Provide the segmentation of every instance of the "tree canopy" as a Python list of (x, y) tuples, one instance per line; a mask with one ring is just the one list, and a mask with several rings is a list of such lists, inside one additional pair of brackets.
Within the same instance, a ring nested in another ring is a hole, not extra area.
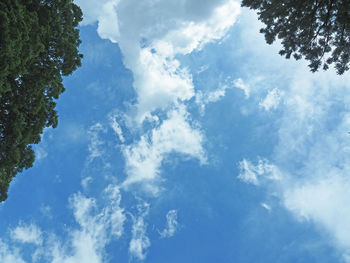
[(82, 13), (79, 7), (70, 0), (1, 0), (0, 5), (0, 201), (6, 200), (10, 181), (20, 172), (32, 166), (34, 159), (32, 144), (37, 144), (41, 139), (41, 135), (45, 127), (56, 127), (58, 118), (55, 108), (55, 101), (64, 90), (61, 77), (71, 74), (81, 63), (82, 56), (77, 49), (80, 44), (78, 24), (82, 19)]
[(316, 71), (321, 67), (326, 71), (333, 62), (338, 74), (342, 74), (349, 69), (350, 63), (350, 0), (312, 0), (308, 1), (302, 0), (243, 0), (242, 5), (258, 11), (259, 19), (267, 26), (259, 31), (265, 35), (266, 43), (271, 44), (275, 41), (276, 37), (280, 39), (283, 47), (279, 53), (287, 58), (293, 57), (298, 60), (303, 57), (310, 62), (309, 66), (312, 72)]

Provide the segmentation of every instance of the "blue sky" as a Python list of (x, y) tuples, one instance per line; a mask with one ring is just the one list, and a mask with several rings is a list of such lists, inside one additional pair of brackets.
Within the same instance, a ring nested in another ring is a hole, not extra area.
[(311, 74), (305, 61), (286, 60), (278, 55), (279, 44), (267, 45), (259, 31), (261, 25), (253, 12), (240, 8), (239, 3), (231, 0), (209, 1), (187, 0), (183, 1), (77, 0), (84, 13), (84, 19), (80, 26), (82, 43), (80, 49), (84, 55), (83, 66), (64, 80), (66, 91), (58, 100), (59, 128), (45, 130), (40, 144), (35, 146), (36, 156), (34, 167), (17, 176), (11, 184), (8, 200), (0, 205), (0, 262), (11, 263), (36, 262), (70, 263), (131, 262), (190, 262), (255, 262), (350, 262), (350, 210), (348, 206), (350, 182), (348, 176), (350, 169), (350, 113), (349, 72), (340, 77), (332, 70)]

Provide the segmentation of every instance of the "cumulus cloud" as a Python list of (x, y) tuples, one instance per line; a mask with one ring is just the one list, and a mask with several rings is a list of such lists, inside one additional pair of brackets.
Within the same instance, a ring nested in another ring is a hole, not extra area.
[(335, 241), (349, 252), (350, 252), (350, 209), (348, 209), (348, 201), (350, 197), (349, 189), (350, 185), (350, 180), (346, 177), (340, 176), (334, 174), (334, 175), (312, 182), (308, 182), (304, 184), (300, 184), (292, 189), (289, 189), (285, 192), (284, 201), (286, 207), (297, 215), (301, 220), (311, 220), (317, 223), (319, 227), (324, 227), (332, 232), (335, 238)]
[[(333, 238), (333, 244), (341, 250), (348, 256), (350, 255), (350, 209), (348, 209), (347, 201), (350, 197), (349, 192), (350, 183), (348, 176), (350, 170), (349, 161), (350, 144), (347, 132), (350, 122), (350, 113), (345, 113), (339, 122), (329, 131), (321, 129), (317, 131), (311, 131), (309, 135), (307, 133), (298, 139), (305, 142), (304, 149), (298, 149), (292, 148), (291, 153), (294, 157), (296, 150), (305, 160), (301, 168), (297, 170), (300, 176), (295, 183), (285, 186), (283, 194), (281, 198), (288, 209), (294, 213), (296, 217), (302, 220), (312, 221), (317, 225), (319, 229), (328, 232)], [(320, 120), (316, 118), (317, 122), (308, 123), (314, 130), (316, 125)], [(311, 135), (316, 136), (315, 140), (307, 141)], [(318, 131), (319, 135), (315, 135)]]
[[(195, 158), (202, 164), (206, 162), (205, 152), (203, 147), (204, 137), (198, 125), (193, 122), (185, 106), (187, 102), (195, 96), (195, 90), (190, 72), (185, 65), (181, 65), (178, 55), (187, 55), (196, 50), (200, 50), (208, 43), (222, 39), (235, 22), (240, 10), (240, 4), (233, 0), (220, 0), (216, 1), (206, 0), (186, 0), (182, 1), (172, 0), (150, 1), (124, 0), (103, 0), (98, 2), (91, 0), (76, 0), (75, 2), (82, 7), (84, 15), (83, 25), (97, 23), (97, 31), (101, 38), (107, 39), (118, 44), (122, 54), (124, 66), (133, 72), (133, 87), (136, 93), (136, 100), (134, 104), (130, 104), (127, 112), (123, 115), (125, 127), (121, 126), (115, 115), (111, 115), (110, 124), (122, 144), (121, 149), (125, 159), (125, 170), (127, 177), (121, 185), (124, 189), (130, 189), (133, 184), (154, 195), (160, 193), (161, 171), (162, 162), (172, 153), (179, 153), (186, 157)], [(147, 256), (145, 250), (150, 246), (150, 241), (146, 234), (146, 225), (144, 218), (148, 212), (148, 207), (145, 211), (133, 217), (132, 238), (130, 242), (129, 251), (132, 257), (142, 260)], [(103, 151), (102, 144), (97, 135), (103, 129), (97, 124), (89, 130), (91, 141), (89, 148), (90, 156), (90, 162), (101, 155)], [(123, 132), (127, 130), (139, 137), (135, 141), (127, 144)], [(226, 88), (221, 93), (211, 94), (209, 101), (218, 100)], [(92, 202), (84, 199), (88, 204)]]
[(162, 238), (166, 238), (171, 237), (174, 235), (178, 228), (177, 214), (177, 210), (171, 210), (167, 213), (166, 217), (167, 223), (167, 227), (160, 232), (160, 237)]
[[(201, 49), (206, 43), (222, 38), (233, 24), (240, 10), (239, 3), (231, 0), (222, 1), (203, 1), (189, 0), (180, 2), (176, 1), (123, 1), (111, 1), (103, 1), (95, 6), (89, 1), (78, 1), (87, 17), (84, 23), (88, 24), (98, 21), (98, 31), (101, 37), (118, 42), (124, 57), (124, 65), (134, 73), (134, 87), (137, 93), (137, 103), (132, 114), (137, 122), (142, 122), (149, 113), (159, 108), (164, 109), (176, 101), (186, 101), (194, 96), (194, 90), (192, 82), (192, 77), (185, 68), (181, 67), (179, 61), (174, 57), (178, 54), (188, 54), (197, 49)], [(105, 5), (113, 5), (109, 12), (102, 12)], [(108, 30), (104, 30), (103, 24), (108, 24)], [(109, 30), (112, 26), (116, 27), (113, 33)], [(108, 13), (113, 11), (115, 15)], [(104, 14), (102, 20), (100, 14)]]
[(108, 39), (112, 41), (112, 42), (116, 42), (119, 35), (118, 24), (118, 18), (115, 9), (119, 1), (120, 0), (107, 0), (95, 1), (75, 0), (74, 2), (82, 8), (83, 12), (83, 18), (82, 25), (86, 25), (96, 23), (98, 23), (98, 32), (101, 38)]
[[(182, 65), (176, 56), (189, 54), (195, 50), (200, 50), (206, 44), (223, 38), (229, 29), (234, 23), (240, 11), (240, 6), (238, 2), (231, 0), (208, 1), (189, 0), (181, 1), (170, 0), (165, 1), (105, 0), (98, 3), (94, 1), (76, 1), (82, 8), (85, 15), (83, 25), (97, 23), (100, 37), (109, 39), (113, 42), (117, 42), (123, 55), (123, 64), (133, 72), (133, 86), (136, 92), (136, 103), (131, 106), (125, 117), (125, 124), (131, 130), (141, 126), (145, 120), (156, 120), (156, 124), (142, 135), (139, 141), (128, 145), (124, 145), (123, 152), (125, 158), (127, 178), (123, 184), (125, 188), (134, 183), (141, 183), (142, 187), (155, 194), (160, 190), (154, 182), (159, 178), (161, 164), (168, 154), (175, 152), (199, 159), (201, 163), (205, 162), (204, 151), (202, 146), (203, 136), (199, 129), (190, 124), (188, 114), (184, 105), (188, 101), (195, 96), (195, 92), (191, 75), (186, 67)], [(111, 123), (112, 127), (123, 144), (125, 141), (121, 127), (113, 116)], [(99, 143), (96, 139), (95, 144), (91, 144), (90, 150), (92, 159), (99, 155)], [(209, 96), (208, 100), (213, 101), (219, 99), (226, 88)], [(160, 109), (168, 119), (160, 120), (157, 114)]]

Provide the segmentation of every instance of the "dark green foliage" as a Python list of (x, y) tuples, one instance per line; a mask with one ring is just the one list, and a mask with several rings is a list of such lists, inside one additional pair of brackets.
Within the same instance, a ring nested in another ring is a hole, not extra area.
[(259, 31), (265, 34), (266, 41), (270, 44), (274, 42), (276, 37), (282, 40), (283, 49), (279, 53), (289, 59), (292, 56), (296, 59), (304, 58), (310, 61), (309, 67), (313, 73), (321, 67), (326, 71), (333, 62), (338, 74), (342, 74), (349, 69), (350, 61), (350, 0), (243, 0), (242, 5), (258, 11), (259, 19), (267, 26)]
[(12, 179), (19, 172), (32, 166), (34, 159), (34, 153), (30, 144), (39, 143), (44, 127), (57, 127), (57, 114), (55, 110), (55, 101), (64, 90), (62, 83), (62, 76), (71, 74), (81, 63), (82, 55), (78, 53), (78, 47), (80, 43), (79, 34), (77, 27), (82, 18), (82, 13), (79, 7), (72, 3), (72, 0), (1, 0), (0, 5), (0, 201), (7, 199), (7, 190)]

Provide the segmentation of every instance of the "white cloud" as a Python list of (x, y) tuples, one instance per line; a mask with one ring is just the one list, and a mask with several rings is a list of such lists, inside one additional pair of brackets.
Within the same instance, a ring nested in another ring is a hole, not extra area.
[(126, 162), (126, 171), (129, 177), (121, 184), (125, 187), (135, 183), (140, 183), (143, 189), (156, 195), (159, 190), (158, 183), (159, 181), (160, 167), (167, 154), (175, 152), (199, 159), (201, 163), (205, 163), (206, 159), (202, 145), (203, 140), (203, 136), (199, 129), (191, 127), (188, 121), (187, 113), (183, 107), (182, 108), (173, 110), (174, 111), (168, 113), (168, 119), (164, 120), (162, 124), (157, 128), (153, 129), (150, 135), (143, 135), (139, 141), (135, 144), (125, 147), (123, 151)]
[(250, 96), (250, 89), (249, 85), (244, 82), (241, 78), (239, 78), (233, 81), (233, 86), (240, 89), (244, 92), (246, 98), (247, 100)]
[(124, 143), (125, 141), (125, 139), (123, 135), (123, 131), (122, 131), (121, 127), (118, 122), (117, 119), (119, 116), (117, 112), (113, 113), (115, 114), (110, 114), (109, 117), (110, 125), (113, 130), (117, 135), (121, 143)]
[(100, 139), (99, 133), (104, 132), (105, 132), (105, 130), (101, 123), (97, 123), (95, 124), (89, 128), (88, 133), (90, 141), (88, 148), (89, 152), (88, 163), (92, 162), (95, 159), (103, 155), (104, 150), (101, 146), (105, 143)]
[(144, 217), (148, 215), (149, 211), (149, 204), (145, 203), (144, 204), (140, 204), (138, 207), (138, 211), (139, 215), (135, 217), (136, 216), (132, 216), (133, 223), (132, 230), (132, 237), (129, 244), (129, 252), (131, 256), (138, 259), (139, 260), (144, 260), (146, 257), (146, 251), (144, 250), (147, 250), (151, 244), (150, 240), (146, 234), (147, 226), (147, 225), (144, 221)]
[(70, 239), (62, 245), (58, 239), (54, 238), (48, 243), (48, 253), (47, 257), (51, 258), (52, 263), (78, 263), (82, 262), (93, 263), (100, 263), (104, 262), (104, 247), (113, 239), (117, 239), (122, 235), (124, 222), (126, 218), (124, 214), (124, 210), (120, 207), (121, 195), (118, 187), (110, 185), (105, 190), (105, 201), (107, 205), (98, 212), (98, 205), (96, 199), (86, 197), (79, 193), (72, 196), (70, 200), (70, 204), (73, 211), (75, 220), (79, 224), (79, 228), (70, 230)]
[(22, 223), (20, 225), (15, 228), (11, 230), (11, 236), (12, 240), (23, 243), (29, 243), (37, 245), (41, 245), (42, 243), (42, 235), (41, 231), (36, 225), (32, 224), (27, 225)]
[(274, 180), (278, 180), (282, 179), (282, 175), (279, 169), (274, 165), (269, 163), (268, 160), (263, 159), (259, 159), (258, 164), (256, 165), (252, 164), (249, 160), (244, 159), (239, 163), (240, 173), (237, 178), (246, 183), (250, 183), (256, 185), (258, 185), (262, 179)]
[(270, 90), (264, 99), (259, 104), (260, 107), (267, 111), (268, 111), (271, 109), (276, 109), (278, 106), (280, 102), (282, 95), (280, 91), (276, 88)]
[(350, 195), (349, 189), (350, 185), (350, 179), (334, 174), (320, 180), (299, 185), (286, 191), (284, 199), (286, 207), (302, 219), (308, 220), (312, 220), (321, 226), (331, 231), (338, 243), (343, 247), (350, 251), (350, 210), (348, 206)]
[(263, 202), (261, 204), (262, 207), (266, 209), (266, 210), (270, 212), (272, 210), (271, 206)]
[(86, 177), (81, 180), (81, 184), (82, 188), (86, 191), (88, 188), (90, 184), (93, 180), (94, 179), (90, 176), (88, 176)]
[(117, 239), (123, 234), (123, 227), (126, 217), (124, 214), (124, 210), (120, 207), (121, 197), (118, 186), (109, 185), (104, 192), (106, 205), (101, 209), (98, 208), (97, 200), (93, 198), (88, 198), (79, 193), (73, 195), (70, 200), (70, 205), (74, 213), (74, 217), (79, 226), (78, 228), (72, 228), (68, 230), (69, 236), (62, 242), (55, 234), (48, 232), (44, 237), (40, 228), (33, 224), (27, 224), (21, 223), (16, 227), (10, 231), (10, 237), (13, 242), (3, 243), (0, 239), (0, 262), (9, 263), (25, 263), (21, 256), (26, 244), (30, 244), (34, 245), (31, 255), (33, 263), (39, 260), (54, 263), (100, 263), (105, 262), (105, 248), (112, 240)]
[[(302, 222), (306, 220), (314, 223), (320, 231), (327, 233), (331, 243), (349, 259), (350, 251), (350, 210), (348, 206), (350, 181), (348, 177), (350, 170), (350, 141), (348, 133), (350, 125), (350, 114), (349, 110), (350, 98), (348, 84), (350, 80), (350, 75), (337, 76), (332, 69), (326, 72), (310, 73), (304, 62), (287, 61), (278, 58), (278, 45), (272, 46), (270, 50), (260, 35), (258, 38), (258, 27), (253, 25), (257, 22), (249, 22), (250, 14), (245, 17), (247, 31), (244, 29), (244, 39), (254, 39), (254, 48), (246, 46), (242, 47), (248, 52), (254, 52), (254, 60), (258, 64), (264, 65), (263, 69), (256, 70), (250, 75), (261, 75), (261, 72), (265, 73), (270, 86), (279, 86), (278, 93), (270, 97), (267, 104), (262, 101), (261, 107), (272, 109), (276, 98), (283, 97), (283, 103), (277, 104), (281, 109), (282, 116), (274, 123), (279, 126), (276, 130), (270, 129), (278, 137), (278, 141), (272, 150), (272, 158), (275, 166), (284, 174), (280, 181), (267, 181), (262, 184), (255, 165), (249, 163), (241, 163), (245, 168), (242, 178), (251, 183), (263, 185), (273, 189), (273, 195), (277, 192), (285, 207), (297, 218)], [(250, 28), (254, 28), (256, 37), (246, 35)], [(278, 75), (278, 84), (274, 77)]]
[(17, 248), (11, 248), (0, 239), (0, 262), (9, 263), (25, 263), (25, 262), (22, 258)]
[[(293, 78), (290, 87), (285, 92), (283, 107), (283, 115), (279, 122), (280, 126), (277, 132), (279, 138), (278, 143), (274, 148), (275, 165), (289, 175), (283, 176), (279, 182), (265, 182), (264, 186), (278, 190), (278, 195), (286, 208), (292, 212), (301, 222), (305, 220), (315, 223), (318, 229), (329, 234), (331, 238), (330, 242), (344, 254), (344, 259), (350, 255), (350, 209), (348, 209), (347, 201), (350, 197), (349, 192), (350, 183), (348, 176), (350, 169), (350, 142), (348, 133), (350, 125), (350, 113), (346, 110), (350, 101), (345, 84), (350, 81), (349, 77), (336, 77), (331, 71), (318, 75), (296, 72)], [(259, 184), (260, 169), (247, 161), (241, 163), (242, 171), (240, 178), (248, 183)]]
[(203, 72), (207, 71), (209, 69), (209, 65), (205, 65), (201, 66), (197, 71), (196, 74), (201, 74)]
[[(140, 139), (134, 143), (126, 144), (122, 129), (115, 117), (111, 123), (112, 128), (118, 136), (122, 144), (121, 149), (125, 159), (125, 170), (128, 178), (121, 185), (125, 190), (136, 184), (142, 189), (154, 195), (160, 192), (161, 172), (162, 163), (170, 153), (179, 153), (186, 157), (196, 158), (202, 163), (206, 162), (205, 152), (203, 148), (204, 136), (198, 126), (193, 124), (184, 104), (195, 96), (191, 73), (185, 66), (181, 65), (178, 55), (186, 55), (203, 48), (205, 44), (222, 39), (233, 24), (240, 11), (240, 6), (238, 2), (231, 0), (220, 0), (216, 1), (206, 0), (186, 0), (182, 1), (172, 0), (148, 1), (126, 0), (105, 0), (96, 2), (92, 0), (79, 0), (75, 2), (82, 7), (84, 15), (83, 25), (97, 23), (99, 36), (118, 43), (122, 54), (124, 65), (133, 72), (133, 86), (136, 92), (136, 102), (130, 106), (123, 120), (130, 132), (140, 135)], [(130, 242), (129, 252), (132, 257), (142, 260), (147, 256), (145, 250), (150, 246), (150, 241), (146, 234), (146, 225), (144, 218), (148, 212), (148, 208), (137, 217), (133, 217), (132, 238)], [(103, 144), (96, 134), (102, 130), (98, 125), (94, 129), (90, 129), (90, 162), (103, 154)], [(93, 205), (89, 199), (82, 199), (81, 207)], [(220, 93), (211, 95), (210, 101), (221, 97)], [(148, 127), (143, 122), (152, 123)], [(77, 243), (75, 250), (79, 251)], [(80, 235), (86, 233), (76, 232)], [(81, 240), (78, 235), (76, 239)]]
[[(131, 106), (124, 120), (128, 129), (133, 130), (141, 127), (145, 120), (156, 120), (156, 127), (146, 130), (138, 142), (128, 145), (124, 145), (123, 152), (126, 162), (126, 171), (128, 176), (123, 185), (127, 189), (131, 184), (138, 183), (145, 189), (155, 194), (159, 191), (156, 181), (158, 181), (162, 162), (169, 153), (175, 152), (199, 159), (203, 163), (205, 159), (202, 145), (203, 137), (199, 129), (190, 125), (184, 103), (189, 100), (195, 95), (192, 77), (187, 68), (181, 65), (176, 55), (184, 55), (202, 49), (205, 44), (222, 39), (234, 23), (240, 11), (240, 6), (238, 2), (231, 0), (208, 1), (188, 0), (182, 1), (172, 0), (150, 1), (124, 0), (106, 0), (98, 2), (85, 0), (75, 2), (82, 7), (85, 18), (82, 24), (89, 24), (98, 22), (98, 32), (101, 37), (118, 43), (123, 56), (124, 65), (133, 72), (133, 86), (136, 92), (137, 102)], [(100, 155), (98, 140), (93, 140), (96, 144), (91, 144), (90, 150), (92, 159)], [(125, 142), (121, 128), (114, 118), (112, 127), (119, 137), (121, 142)], [(155, 110), (160, 110), (169, 118), (160, 122)], [(210, 94), (210, 101), (220, 98), (222, 91), (215, 94)]]
[(199, 90), (196, 94), (195, 101), (198, 106), (199, 104), (200, 109), (200, 113), (203, 115), (205, 110), (205, 106), (210, 103), (216, 102), (226, 95), (226, 90), (230, 88), (233, 88), (228, 85), (221, 85), (219, 88), (213, 91), (205, 92), (203, 92)]
[(112, 41), (112, 42), (116, 42), (119, 35), (118, 24), (118, 19), (117, 14), (115, 10), (119, 1), (120, 0), (106, 0), (94, 1), (78, 0), (73, 1), (82, 8), (83, 12), (83, 18), (82, 25), (92, 24), (98, 22), (98, 32), (101, 38), (108, 39)]
[[(112, 41), (117, 41), (124, 57), (124, 63), (134, 74), (134, 87), (137, 93), (137, 103), (131, 114), (136, 122), (140, 123), (153, 111), (157, 109), (165, 109), (175, 102), (188, 100), (194, 96), (194, 92), (191, 75), (187, 72), (186, 68), (182, 68), (179, 61), (174, 57), (178, 54), (188, 54), (197, 49), (201, 49), (206, 43), (222, 38), (233, 24), (240, 10), (239, 3), (231, 0), (222, 1), (204, 1), (188, 0), (180, 2), (176, 1), (130, 1), (122, 0), (118, 1), (110, 0), (95, 4), (90, 1), (77, 1), (81, 6), (86, 16), (85, 24), (99, 21), (98, 31), (101, 37), (108, 38)], [(107, 11), (103, 12), (103, 7), (109, 5), (114, 6)], [(108, 24), (108, 30), (104, 29), (103, 24)], [(110, 30), (113, 25), (115, 30)], [(112, 11), (116, 15), (111, 15)]]
[(160, 232), (160, 237), (162, 238), (166, 238), (171, 237), (174, 235), (178, 228), (177, 214), (177, 210), (171, 210), (167, 213), (166, 218), (167, 222), (167, 226), (164, 230)]

